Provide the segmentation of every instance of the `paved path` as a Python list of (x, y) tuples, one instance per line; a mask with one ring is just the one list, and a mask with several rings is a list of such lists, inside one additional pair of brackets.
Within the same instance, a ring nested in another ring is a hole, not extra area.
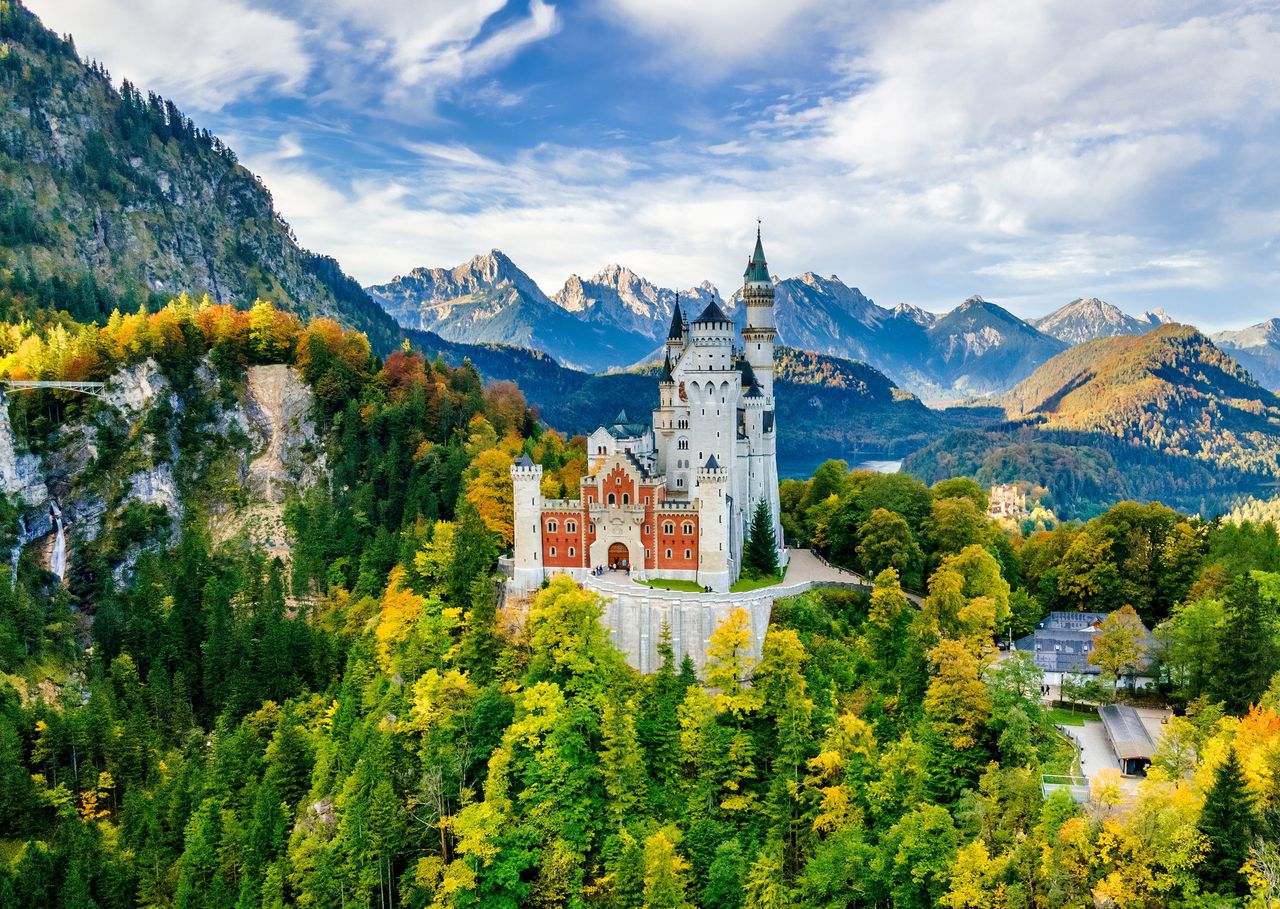
[[(832, 566), (808, 549), (789, 549), (789, 562), (786, 576), (780, 584), (745, 592), (731, 593), (711, 593), (667, 590), (658, 588), (648, 588), (635, 582), (625, 571), (606, 571), (603, 575), (586, 577), (583, 582), (585, 586), (604, 594), (629, 594), (633, 596), (645, 593), (667, 600), (707, 603), (755, 600), (765, 597), (779, 598), (797, 595), (815, 587), (830, 585), (870, 587), (870, 582), (856, 573)], [(917, 604), (920, 598), (909, 595)]]

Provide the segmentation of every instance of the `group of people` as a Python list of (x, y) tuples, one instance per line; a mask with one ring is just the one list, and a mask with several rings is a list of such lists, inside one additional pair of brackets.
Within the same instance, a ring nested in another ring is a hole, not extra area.
[[(609, 570), (619, 570), (626, 571), (629, 575), (629, 566), (626, 560), (616, 561), (610, 564)], [(606, 570), (604, 566), (597, 566), (592, 569), (592, 576), (602, 576)]]

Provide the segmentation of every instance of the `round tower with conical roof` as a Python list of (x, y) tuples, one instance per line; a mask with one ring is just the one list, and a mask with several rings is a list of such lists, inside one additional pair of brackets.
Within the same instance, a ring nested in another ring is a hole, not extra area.
[(758, 224), (756, 244), (744, 273), (744, 284), (742, 294), (746, 312), (745, 326), (742, 333), (745, 356), (752, 367), (765, 397), (772, 400), (774, 370), (773, 353), (776, 332), (774, 314), (775, 290), (764, 254), (760, 229)]

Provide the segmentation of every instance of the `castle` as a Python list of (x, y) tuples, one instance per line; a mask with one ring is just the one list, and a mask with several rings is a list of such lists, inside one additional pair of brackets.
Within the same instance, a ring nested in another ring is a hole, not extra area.
[[(583, 579), (597, 569), (624, 570), (637, 579), (660, 578), (690, 581), (722, 593), (740, 576), (743, 548), (756, 504), (765, 501), (773, 522), (775, 539), (782, 547), (776, 454), (776, 416), (774, 396), (774, 292), (759, 232), (744, 275), (743, 298), (747, 318), (740, 339), (732, 319), (713, 301), (690, 323), (676, 302), (665, 348), (665, 359), (659, 383), (660, 401), (649, 424), (631, 421), (624, 411), (613, 424), (599, 428), (588, 438), (589, 474), (582, 479), (580, 499), (546, 499), (541, 494), (542, 468), (524, 455), (510, 468), (514, 486), (514, 550), (512, 584), (515, 589), (532, 590), (552, 573), (567, 573)], [(785, 563), (786, 549), (779, 548), (779, 564)]]

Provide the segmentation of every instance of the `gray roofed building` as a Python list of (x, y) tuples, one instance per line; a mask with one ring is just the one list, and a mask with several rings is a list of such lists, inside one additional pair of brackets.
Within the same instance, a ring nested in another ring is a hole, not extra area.
[[(1087, 612), (1052, 612), (1038, 623), (1035, 632), (1015, 641), (1015, 649), (1031, 653), (1037, 665), (1046, 673), (1095, 675), (1101, 672), (1100, 667), (1089, 662), (1088, 657), (1093, 649), (1093, 642), (1108, 614)], [(1148, 648), (1152, 641), (1150, 633), (1144, 626)], [(1148, 665), (1144, 660), (1142, 667)]]
[(1122, 773), (1129, 775), (1142, 775), (1151, 762), (1156, 746), (1136, 709), (1131, 706), (1113, 704), (1100, 707), (1099, 712), (1107, 738), (1117, 758)]

